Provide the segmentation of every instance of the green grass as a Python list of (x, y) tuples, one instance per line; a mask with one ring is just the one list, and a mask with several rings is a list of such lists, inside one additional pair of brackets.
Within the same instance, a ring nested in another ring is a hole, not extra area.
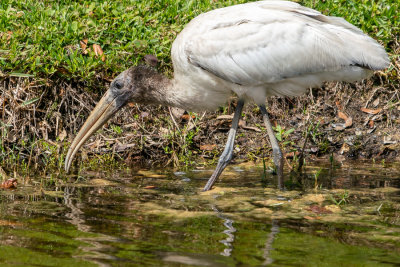
[[(210, 5), (210, 1), (24, 1), (2, 1), (0, 5), (0, 32), (2, 32), (0, 48), (0, 61), (2, 71), (7, 75), (21, 73), (44, 77), (60, 76), (69, 79), (93, 81), (98, 78), (108, 77), (138, 62), (146, 54), (153, 54), (160, 58), (163, 65), (170, 65), (169, 53), (171, 45), (177, 34), (190, 19), (206, 10), (211, 9), (222, 4)], [(99, 44), (106, 56), (104, 62), (92, 52), (85, 55), (80, 47), (80, 40), (88, 39), (88, 46)], [(223, 5), (230, 5), (235, 1), (228, 1)]]
[[(0, 5), (0, 74), (7, 76), (31, 75), (42, 78), (60, 78), (76, 81), (84, 81), (90, 84), (104, 78), (110, 78), (127, 67), (137, 63), (147, 54), (155, 54), (159, 59), (164, 72), (171, 73), (170, 48), (175, 37), (192, 18), (205, 11), (246, 1), (213, 1), (209, 0), (189, 1), (158, 1), (154, 0), (140, 1), (67, 1), (1, 0)], [(325, 14), (343, 17), (381, 41), (386, 45), (399, 35), (400, 19), (397, 12), (400, 8), (399, 0), (378, 1), (366, 0), (362, 1), (336, 0), (319, 1), (307, 0), (300, 2), (304, 5), (315, 8)], [(98, 43), (106, 55), (104, 62), (92, 52), (84, 54), (79, 44), (84, 39), (88, 39), (88, 47)]]

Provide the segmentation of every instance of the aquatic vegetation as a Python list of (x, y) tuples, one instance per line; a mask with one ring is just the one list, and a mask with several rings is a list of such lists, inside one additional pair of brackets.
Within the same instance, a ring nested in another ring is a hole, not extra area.
[[(88, 172), (47, 183), (38, 184), (39, 178), (34, 178), (12, 190), (0, 190), (0, 262), (11, 266), (33, 264), (69, 266), (75, 264), (86, 266), (103, 264), (118, 265), (177, 265), (181, 264), (219, 266), (258, 266), (269, 263), (273, 266), (292, 265), (353, 265), (373, 266), (382, 265), (395, 266), (400, 263), (399, 198), (399, 166), (389, 164), (385, 166), (359, 163), (339, 166), (332, 177), (321, 171), (318, 178), (321, 188), (314, 190), (314, 179), (316, 171), (330, 167), (330, 162), (324, 162), (314, 166), (310, 164), (304, 169), (305, 183), (309, 185), (300, 190), (279, 191), (272, 185), (275, 178), (267, 172), (264, 177), (269, 185), (262, 184), (259, 173), (263, 166), (246, 163), (228, 168), (219, 186), (210, 191), (200, 193), (204, 180), (213, 170), (178, 171), (162, 169), (154, 170), (125, 171), (120, 173)], [(346, 203), (336, 204), (332, 201), (332, 195), (338, 203), (344, 198)]]

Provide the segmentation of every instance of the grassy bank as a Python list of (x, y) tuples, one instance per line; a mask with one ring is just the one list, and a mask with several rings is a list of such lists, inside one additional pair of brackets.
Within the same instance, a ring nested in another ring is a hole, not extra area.
[[(2, 76), (32, 75), (37, 78), (54, 78), (59, 77), (69, 80), (79, 81), (91, 84), (99, 79), (110, 78), (130, 66), (137, 63), (146, 54), (156, 55), (160, 60), (165, 71), (170, 70), (170, 48), (175, 37), (191, 19), (203, 12), (220, 7), (245, 2), (243, 1), (130, 1), (2, 1), (0, 5), (1, 59)], [(399, 1), (377, 1), (300, 1), (305, 5), (319, 10), (325, 14), (343, 17), (380, 41), (390, 50), (390, 44), (399, 33), (400, 21), (397, 12), (400, 8)], [(97, 44), (104, 53), (104, 57), (97, 55), (92, 46)], [(86, 49), (81, 44), (86, 40)]]
[[(113, 77), (123, 70), (142, 61), (145, 54), (155, 54), (160, 62), (160, 71), (171, 75), (170, 47), (175, 37), (192, 18), (205, 11), (247, 1), (45, 1), (0, 1), (0, 74), (1, 78), (0, 121), (1, 142), (0, 147), (0, 163), (6, 170), (35, 168), (45, 170), (61, 168), (67, 145)], [(214, 118), (218, 115), (232, 113), (230, 108), (221, 109), (215, 114), (208, 113), (195, 115), (195, 119), (183, 120), (177, 124), (171, 121), (168, 109), (159, 107), (149, 108), (136, 105), (126, 109), (94, 138), (89, 149), (93, 164), (97, 162), (113, 162), (119, 157), (132, 161), (190, 163), (196, 158), (201, 157), (207, 162), (214, 159), (224, 141), (223, 132), (230, 124)], [(397, 93), (399, 86), (399, 46), (400, 20), (398, 13), (400, 4), (397, 0), (387, 1), (310, 1), (299, 1), (326, 14), (343, 17), (382, 43), (390, 54), (393, 64), (388, 70), (375, 76), (371, 80), (352, 87), (341, 85), (342, 91), (332, 93), (332, 103), (344, 99), (355, 87), (363, 103), (380, 98), (377, 108), (386, 108), (387, 113), (378, 121), (389, 129), (397, 127), (399, 97)], [(321, 154), (339, 150), (344, 142), (331, 142), (318, 122), (318, 113), (309, 103), (316, 100), (305, 97), (299, 100), (273, 98), (269, 104), (284, 112), (275, 112), (277, 125), (283, 125), (278, 130), (282, 136), (294, 126), (286, 125), (283, 116), (298, 112), (306, 117), (310, 114), (321, 133), (315, 136), (313, 144), (317, 146)], [(269, 151), (268, 143), (262, 143), (261, 150), (258, 146), (257, 135), (244, 131), (238, 135), (246, 147), (239, 152), (244, 158), (253, 159)], [(255, 117), (259, 112), (253, 107), (248, 107), (245, 119), (248, 123), (262, 131), (261, 121)], [(286, 138), (298, 134), (300, 140), (307, 126), (302, 126)], [(287, 152), (299, 149), (300, 144), (288, 143)], [(376, 95), (370, 95), (371, 88), (375, 88)], [(244, 138), (249, 138), (250, 143), (245, 143)], [(364, 118), (360, 118), (360, 124), (364, 123)]]

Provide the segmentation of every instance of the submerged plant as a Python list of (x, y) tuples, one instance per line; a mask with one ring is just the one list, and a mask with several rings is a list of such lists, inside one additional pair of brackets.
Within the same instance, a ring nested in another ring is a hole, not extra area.
[(317, 172), (314, 175), (314, 189), (317, 190), (319, 186), (320, 187), (323, 185), (319, 185), (318, 182), (319, 177), (323, 169), (321, 168), (319, 168)]
[(329, 196), (331, 201), (335, 204), (339, 206), (342, 205), (347, 204), (349, 200), (349, 191), (346, 190), (340, 193), (335, 195), (336, 196), (331, 195)]

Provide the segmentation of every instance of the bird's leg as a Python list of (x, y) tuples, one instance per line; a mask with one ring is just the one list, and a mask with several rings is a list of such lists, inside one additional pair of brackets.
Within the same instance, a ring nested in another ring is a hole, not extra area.
[(237, 131), (238, 125), (241, 115), (244, 104), (244, 100), (243, 99), (239, 99), (234, 115), (232, 122), (232, 125), (230, 130), (225, 148), (219, 159), (218, 164), (215, 170), (205, 186), (203, 190), (203, 191), (207, 191), (211, 189), (211, 188), (218, 178), (224, 169), (228, 164), (231, 160), (233, 155), (233, 149), (235, 137)]
[(278, 177), (278, 185), (279, 189), (283, 190), (283, 169), (284, 161), (283, 155), (276, 138), (269, 119), (267, 109), (266, 111), (265, 105), (259, 105), (259, 107), (263, 115), (263, 119), (266, 127), (269, 138), (273, 151), (273, 158), (277, 173)]

